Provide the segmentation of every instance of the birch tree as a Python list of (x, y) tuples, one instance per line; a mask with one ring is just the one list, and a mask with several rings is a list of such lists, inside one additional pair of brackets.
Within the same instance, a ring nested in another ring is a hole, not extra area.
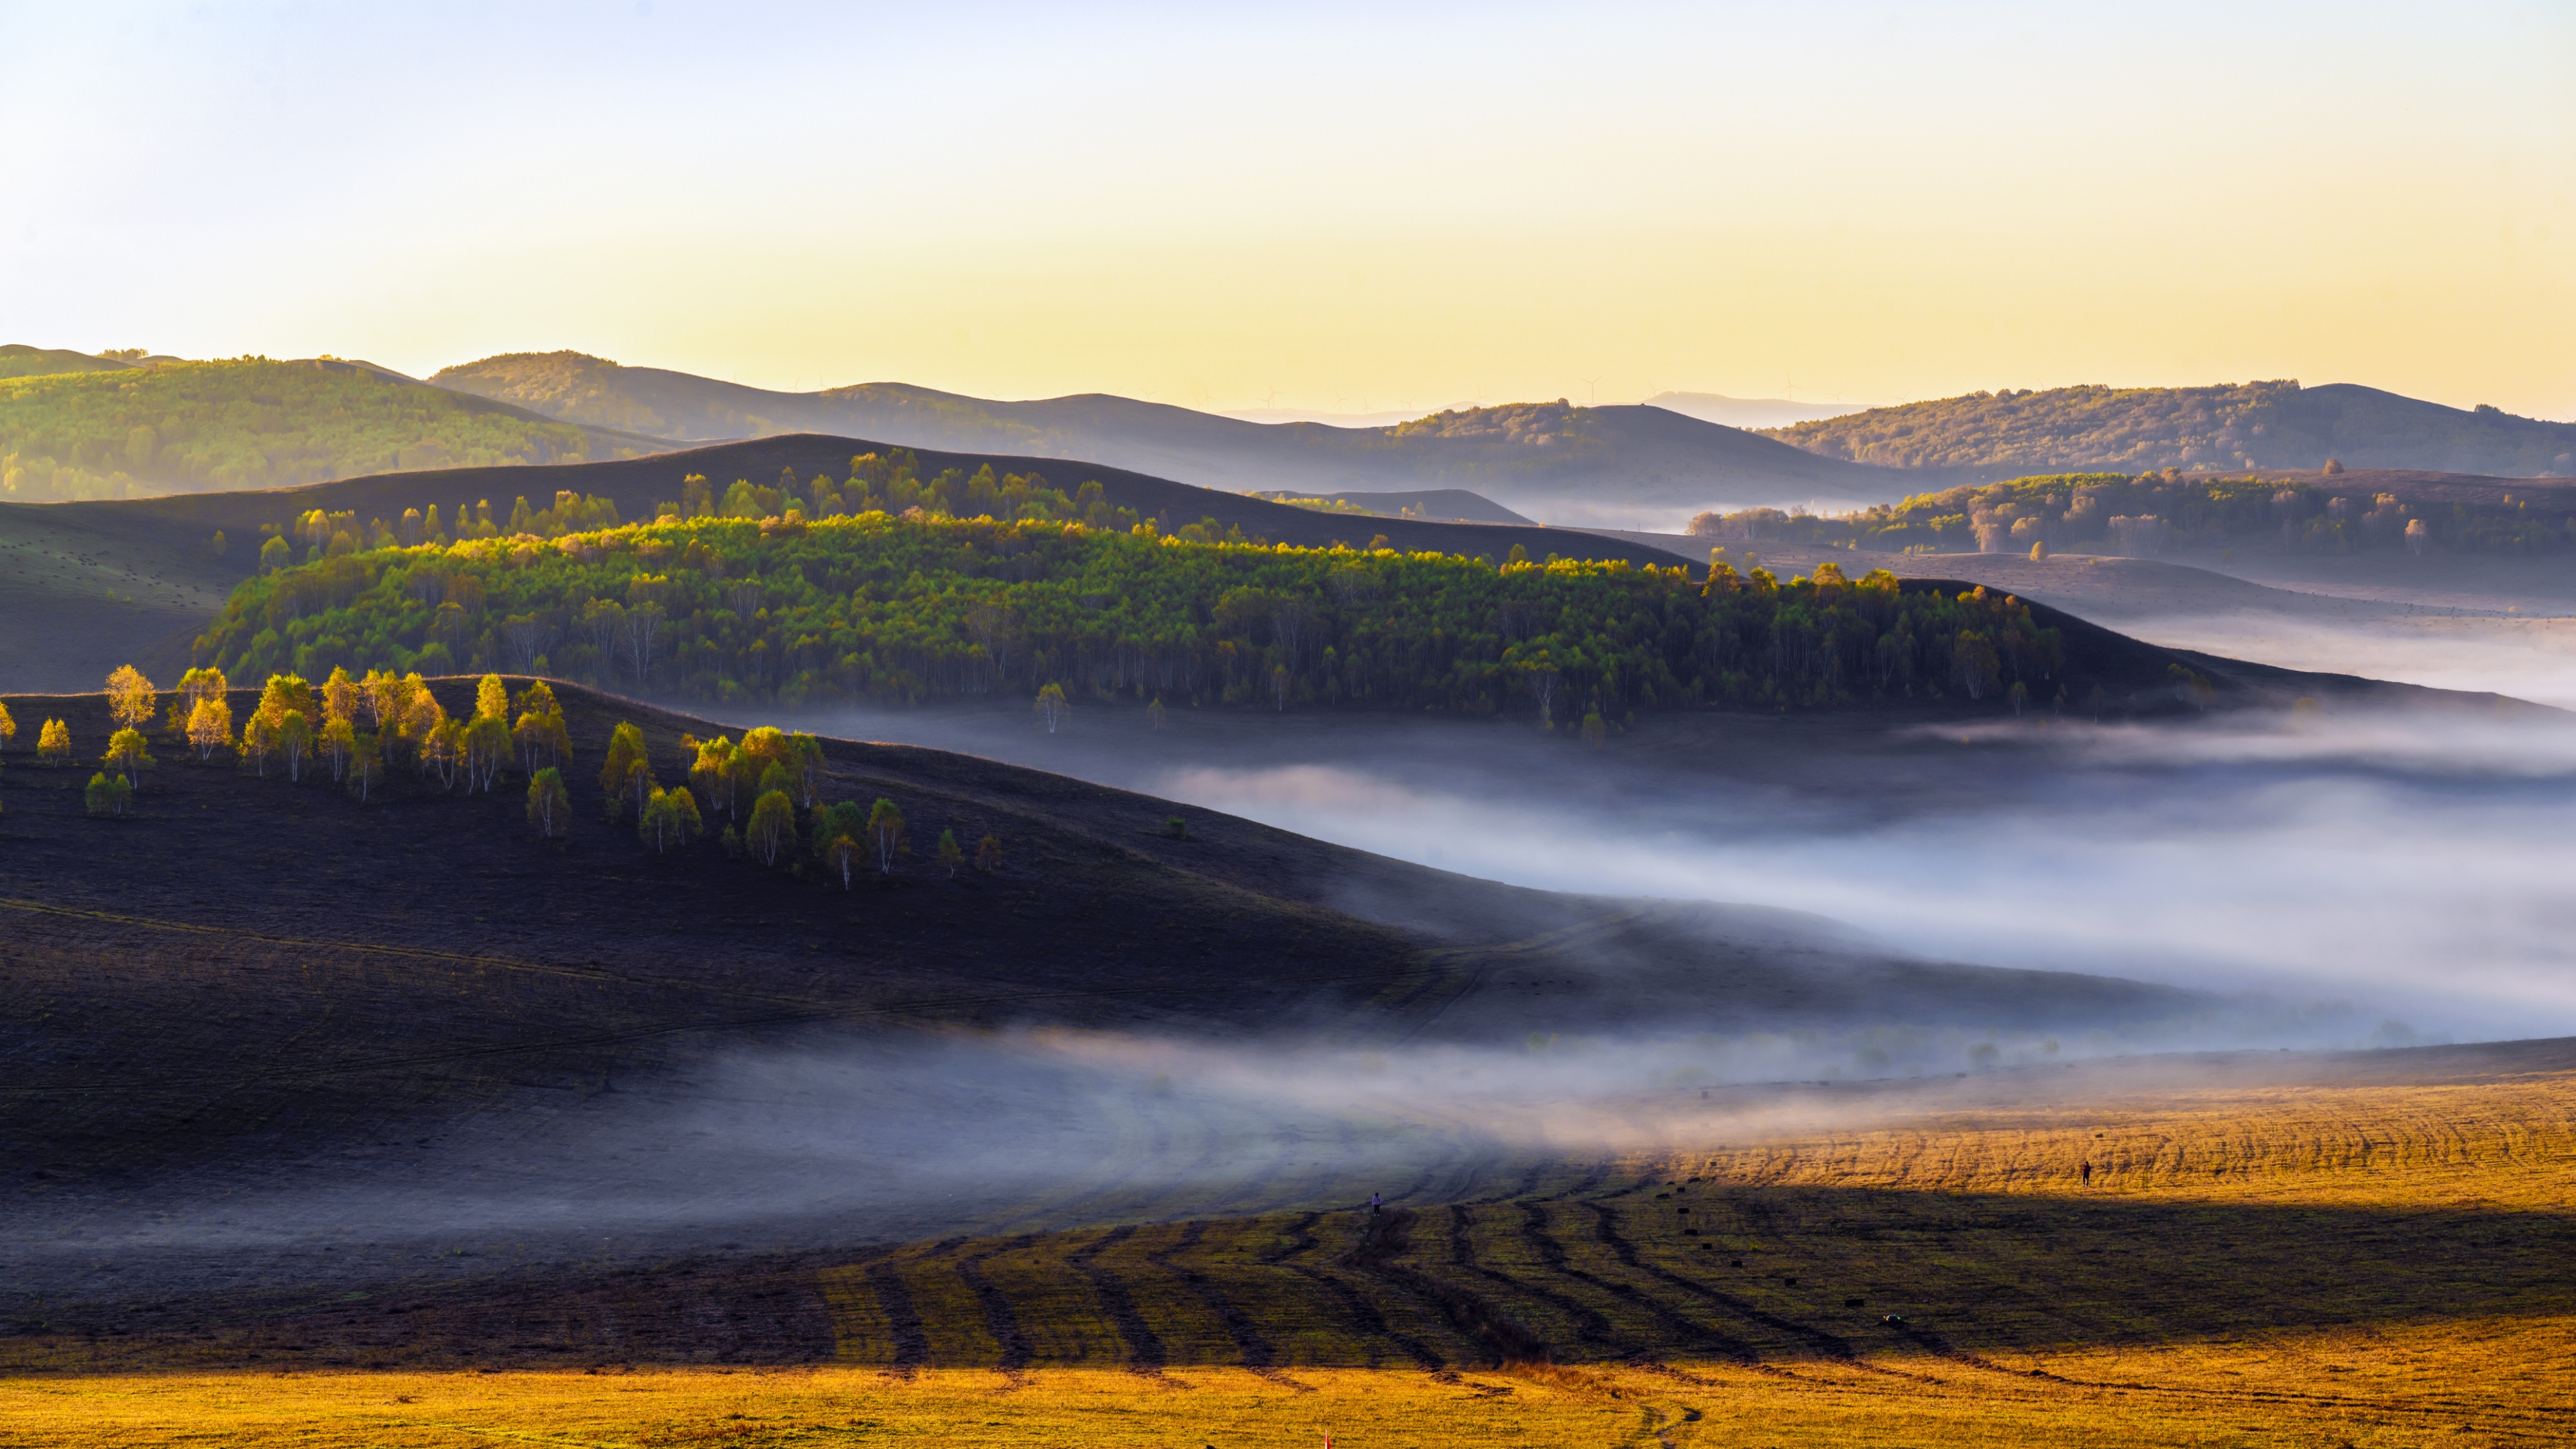
[(108, 676), (105, 685), (112, 720), (118, 729), (139, 731), (150, 723), (154, 710), (156, 690), (150, 681), (130, 664), (118, 668)]

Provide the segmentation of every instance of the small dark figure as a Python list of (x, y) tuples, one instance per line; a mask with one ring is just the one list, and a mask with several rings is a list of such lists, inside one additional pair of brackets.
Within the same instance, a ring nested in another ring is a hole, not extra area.
[(1371, 1205), (1372, 1215), (1382, 1215), (1382, 1193), (1372, 1193)]
[(2080, 1166), (2080, 1178), (2081, 1184), (2088, 1187), (2093, 1171), (2088, 1159)]

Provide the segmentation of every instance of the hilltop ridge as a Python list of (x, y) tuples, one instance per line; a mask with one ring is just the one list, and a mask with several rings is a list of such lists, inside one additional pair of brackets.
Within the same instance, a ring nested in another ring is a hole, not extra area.
[(1853, 503), (1893, 499), (1904, 484), (1882, 470), (1825, 460), (1751, 433), (1646, 406), (1577, 407), (1564, 400), (1453, 409), (1385, 427), (1336, 427), (1312, 423), (1262, 424), (1101, 393), (1007, 403), (898, 383), (871, 383), (806, 393), (777, 392), (566, 352), (503, 355), (440, 370), (433, 383), (511, 402), (554, 417), (690, 440), (808, 430), (856, 434), (918, 448), (1072, 458), (1227, 489), (1321, 493), (1469, 488), (1507, 506), (1575, 512), (1697, 506), (1704, 501)]
[(2463, 410), (2351, 383), (2303, 387), (2294, 379), (2192, 387), (2116, 388), (2098, 385), (1986, 392), (1878, 408), (1766, 430), (1766, 435), (1828, 458), (1900, 468), (1938, 470), (1981, 481), (2091, 467), (2122, 469), (2314, 470), (2334, 459), (2347, 468), (2527, 477), (2576, 474), (2576, 425), (2519, 417), (2485, 405)]

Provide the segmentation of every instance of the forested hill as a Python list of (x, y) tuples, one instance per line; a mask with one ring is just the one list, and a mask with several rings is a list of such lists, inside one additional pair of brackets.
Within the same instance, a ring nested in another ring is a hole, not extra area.
[(58, 369), (0, 379), (0, 501), (34, 502), (145, 497), (174, 492), (267, 488), (402, 469), (529, 464), (640, 456), (668, 449), (661, 440), (546, 418), (511, 405), (426, 385), (365, 364), (327, 358), (287, 361), (253, 358), (200, 362), (169, 360), (142, 367), (113, 359), (84, 359), (107, 366), (65, 372), (64, 353), (22, 359), (28, 368)]
[(754, 436), (807, 429), (871, 437), (914, 448), (1072, 458), (1223, 488), (1319, 493), (1466, 487), (1498, 501), (1606, 508), (1798, 501), (1866, 503), (1901, 497), (1906, 484), (1875, 469), (1822, 459), (1755, 434), (1648, 407), (1576, 407), (1560, 400), (1454, 410), (1383, 428), (1340, 428), (1308, 423), (1268, 425), (1097, 393), (1018, 403), (977, 399), (902, 384), (876, 383), (809, 393), (772, 392), (661, 369), (628, 367), (579, 353), (501, 355), (440, 371), (432, 381), (564, 419), (682, 439)]
[[(1116, 469), (1063, 460), (911, 450), (857, 438), (796, 433), (621, 461), (391, 473), (302, 487), (69, 505), (48, 512), (106, 535), (154, 538), (164, 549), (200, 553), (219, 530), (241, 572), (250, 572), (263, 539), (289, 532), (308, 513), (347, 520), (357, 544), (373, 543), (376, 523), (396, 531), (405, 512), (435, 509), (449, 519), (480, 513), (493, 531), (508, 532), (522, 499), (555, 531), (581, 525), (552, 516), (559, 492), (609, 504), (596, 518), (635, 523), (688, 503), (687, 479), (700, 478), (715, 507), (742, 481), (753, 493), (734, 497), (734, 506), (753, 518), (782, 513), (792, 505), (812, 509), (815, 480), (838, 484), (871, 457), (889, 480), (899, 471), (912, 489), (903, 506), (970, 517), (985, 506), (972, 499), (967, 484), (980, 473), (1072, 497), (1097, 484), (1079, 505), (1057, 513), (1120, 529), (1150, 518), (1167, 533), (1213, 521), (1214, 532), (1276, 543), (1365, 546), (1381, 534), (1396, 547), (1502, 557), (1517, 543), (1528, 553), (1673, 565), (1680, 559), (1651, 547), (1574, 530), (1463, 524), (1331, 514)], [(1096, 519), (1088, 516), (1093, 501), (1106, 507)]]
[[(817, 517), (690, 518), (541, 538), (518, 536), (342, 552), (260, 576), (236, 591), (198, 653), (236, 674), (510, 669), (680, 700), (902, 703), (955, 695), (1014, 694), (1060, 710), (1100, 698), (1252, 710), (1362, 709), (1517, 715), (1596, 739), (1650, 710), (1707, 707), (1809, 708), (1928, 701), (1990, 712), (2159, 713), (2263, 695), (2161, 650), (1985, 589), (1844, 576), (1830, 566), (1801, 580), (1600, 562), (1479, 559), (1382, 549), (1272, 547), (1171, 537), (1143, 524), (1119, 533), (1038, 516), (1009, 521), (888, 515), (870, 478), (856, 476), (818, 500)], [(1014, 512), (1008, 486), (986, 512)]]
[(1986, 393), (1886, 407), (1769, 430), (1768, 435), (1830, 459), (1900, 468), (1944, 469), (1988, 480), (2090, 467), (2135, 472), (2173, 467), (2229, 470), (2318, 469), (2332, 459), (2351, 469), (2394, 469), (2517, 477), (2576, 475), (2576, 425), (2519, 417), (2485, 405), (2467, 411), (2347, 383), (2307, 388), (2287, 379), (2186, 388), (2073, 387)]

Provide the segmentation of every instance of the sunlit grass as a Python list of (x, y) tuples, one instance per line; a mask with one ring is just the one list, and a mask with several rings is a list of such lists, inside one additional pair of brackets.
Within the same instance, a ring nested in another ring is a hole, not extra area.
[[(1413, 1207), (1372, 1258), (1367, 1217), (1346, 1211), (951, 1240), (787, 1278), (816, 1302), (821, 1366), (721, 1369), (638, 1365), (583, 1330), (582, 1308), (511, 1299), (512, 1334), (560, 1344), (552, 1368), (423, 1373), (404, 1364), (499, 1350), (465, 1288), (422, 1290), (370, 1341), (358, 1311), (336, 1305), (181, 1333), (0, 1339), (0, 1442), (8, 1445), (557, 1443), (590, 1445), (891, 1443), (1265, 1445), (1703, 1444), (2399, 1445), (2563, 1442), (2576, 1435), (2576, 1214), (2576, 1075), (2391, 1056), (2434, 1078), (2305, 1086), (2204, 1071), (2188, 1079), (2095, 1080), (2080, 1100), (1944, 1113), (1870, 1131), (1811, 1130), (1669, 1151), (1550, 1175), (1522, 1199)], [(1462, 1294), (1510, 1320), (1554, 1361), (1499, 1366), (1494, 1344), (1454, 1312)]]
[[(1117, 1369), (929, 1370), (907, 1376), (850, 1368), (755, 1371), (516, 1372), (499, 1374), (328, 1373), (126, 1376), (0, 1383), (0, 1440), (32, 1449), (88, 1449), (155, 1444), (394, 1446), (507, 1443), (607, 1446), (913, 1444), (1318, 1446), (1328, 1432), (1340, 1446), (1773, 1445), (2400, 1445), (2564, 1442), (2569, 1393), (2538, 1370), (2576, 1347), (2563, 1323), (2492, 1325), (2499, 1337), (2466, 1342), (2428, 1331), (2319, 1333), (2255, 1348), (2121, 1351), (2104, 1362), (2118, 1377), (2091, 1384), (2024, 1378), (1920, 1355), (1765, 1373), (1721, 1365), (1460, 1371), (1444, 1377), (1413, 1370), (1300, 1369), (1274, 1378), (1226, 1368), (1180, 1368), (1151, 1379)], [(2498, 1379), (2498, 1350), (2535, 1372)]]

